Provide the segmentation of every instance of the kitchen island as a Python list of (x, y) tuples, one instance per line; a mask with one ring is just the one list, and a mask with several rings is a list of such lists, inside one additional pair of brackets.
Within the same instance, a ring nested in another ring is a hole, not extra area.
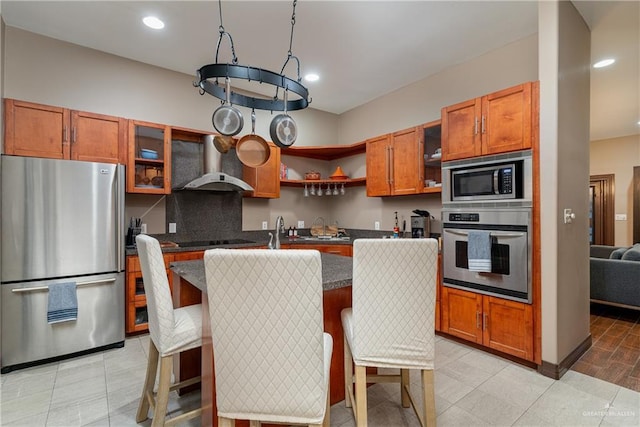
[[(217, 424), (215, 402), (215, 381), (213, 365), (213, 351), (208, 306), (206, 295), (206, 281), (203, 259), (170, 263), (170, 268), (173, 274), (173, 294), (174, 306), (183, 306), (200, 303), (203, 305), (203, 344), (201, 350), (195, 349), (183, 353), (179, 361), (174, 367), (176, 378), (182, 380), (201, 374), (202, 378), (201, 390), (203, 414), (201, 418), (203, 426), (213, 426)], [(343, 360), (344, 348), (342, 327), (340, 314), (343, 309), (351, 306), (352, 257), (321, 253), (322, 265), (324, 330), (333, 337), (333, 350), (330, 375), (330, 400), (332, 405), (344, 399), (344, 371)]]

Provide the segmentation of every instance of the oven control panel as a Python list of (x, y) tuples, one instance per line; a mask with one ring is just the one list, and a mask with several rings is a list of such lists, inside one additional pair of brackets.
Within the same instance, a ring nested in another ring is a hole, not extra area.
[(480, 221), (480, 217), (479, 213), (464, 213), (457, 212), (453, 213), (449, 213), (448, 221), (452, 222), (478, 222)]

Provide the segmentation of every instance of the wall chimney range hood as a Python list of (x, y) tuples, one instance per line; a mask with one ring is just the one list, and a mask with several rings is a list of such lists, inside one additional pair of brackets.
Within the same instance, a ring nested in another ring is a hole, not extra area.
[(254, 188), (240, 179), (221, 172), (222, 160), (222, 154), (215, 147), (213, 141), (215, 135), (208, 135), (204, 138), (203, 153), (204, 174), (201, 176), (176, 189), (177, 190), (189, 190), (212, 191), (226, 192), (235, 191), (254, 191)]

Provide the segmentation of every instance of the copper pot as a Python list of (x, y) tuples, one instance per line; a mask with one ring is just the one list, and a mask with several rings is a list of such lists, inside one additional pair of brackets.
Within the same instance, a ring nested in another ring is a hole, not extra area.
[(236, 143), (236, 153), (240, 161), (246, 166), (254, 168), (264, 165), (268, 160), (270, 156), (270, 148), (267, 142), (260, 136), (255, 134), (255, 113), (253, 110), (251, 114), (252, 126), (252, 133), (244, 136)]

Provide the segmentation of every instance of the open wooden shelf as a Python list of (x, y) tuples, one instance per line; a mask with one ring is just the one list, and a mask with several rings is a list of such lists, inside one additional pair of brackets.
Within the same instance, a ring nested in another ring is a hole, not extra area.
[(346, 187), (362, 185), (366, 185), (366, 177), (357, 178), (342, 180), (325, 179), (315, 180), (299, 180), (281, 179), (280, 182), (281, 186), (303, 186), (306, 184), (340, 184), (344, 183)]
[(358, 154), (362, 154), (366, 152), (366, 144), (364, 141), (349, 145), (321, 146), (297, 146), (281, 150), (281, 155), (285, 155), (310, 158), (321, 160), (334, 160)]

